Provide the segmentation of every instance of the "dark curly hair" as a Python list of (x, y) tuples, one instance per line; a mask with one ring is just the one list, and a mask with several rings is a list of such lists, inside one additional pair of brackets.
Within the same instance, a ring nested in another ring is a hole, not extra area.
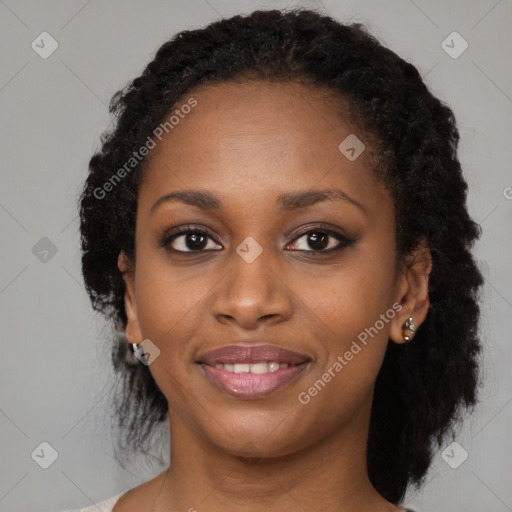
[(409, 255), (422, 239), (427, 241), (434, 262), (429, 282), (430, 309), (408, 348), (390, 342), (376, 382), (369, 431), (367, 459), (370, 482), (385, 499), (396, 504), (402, 501), (409, 484), (422, 485), (436, 447), (459, 426), (464, 410), (474, 408), (480, 383), (479, 360), (481, 347), (478, 335), (479, 294), (483, 279), (470, 250), (480, 235), (480, 228), (469, 216), (466, 205), (467, 187), (457, 155), (459, 136), (452, 110), (429, 92), (416, 68), (382, 45), (359, 24), (345, 25), (332, 18), (307, 9), (259, 11), (217, 21), (201, 29), (182, 31), (163, 44), (142, 74), (113, 96), (109, 106), (116, 123), (101, 135), (101, 149), (92, 156), (80, 201), (82, 269), (86, 287), (93, 306), (110, 320), (116, 332), (112, 355), (115, 371), (121, 374), (121, 389), (114, 401), (117, 426), (123, 434), (118, 442), (123, 451), (143, 450), (156, 426), (167, 419), (168, 404), (146, 365), (132, 365), (126, 362), (130, 347), (125, 336), (124, 281), (116, 263), (121, 250), (134, 259), (137, 198), (146, 159), (142, 159), (107, 195), (97, 191), (129, 160), (182, 98), (199, 85), (238, 80), (264, 80), (303, 83), (331, 91), (348, 104), (353, 121), (378, 147), (375, 171), (390, 191), (395, 207), (397, 256)]

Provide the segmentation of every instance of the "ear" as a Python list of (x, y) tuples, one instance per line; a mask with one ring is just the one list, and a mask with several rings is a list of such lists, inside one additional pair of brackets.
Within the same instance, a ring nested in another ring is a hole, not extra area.
[(397, 280), (395, 300), (403, 307), (391, 321), (390, 339), (397, 343), (406, 343), (403, 337), (402, 324), (410, 317), (412, 317), (417, 328), (422, 324), (427, 315), (430, 303), (429, 299), (428, 286), (429, 277), (432, 267), (432, 258), (431, 253), (425, 239), (422, 239), (415, 249), (402, 260)]
[(137, 306), (135, 298), (134, 277), (133, 265), (131, 259), (122, 251), (121, 251), (118, 258), (118, 267), (122, 273), (125, 284), (125, 289), (124, 302), (127, 319), (126, 332), (126, 337), (130, 343), (135, 343), (139, 344), (142, 342), (143, 338), (140, 328), (138, 316)]

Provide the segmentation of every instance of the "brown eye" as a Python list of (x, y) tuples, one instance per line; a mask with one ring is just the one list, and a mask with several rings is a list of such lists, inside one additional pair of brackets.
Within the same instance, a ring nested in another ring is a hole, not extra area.
[(167, 247), (176, 252), (199, 252), (209, 250), (218, 250), (223, 248), (215, 243), (206, 232), (198, 229), (186, 228), (165, 237), (161, 245)]
[(334, 231), (325, 229), (313, 229), (301, 235), (294, 240), (293, 245), (295, 246), (292, 250), (312, 252), (329, 252), (337, 250), (347, 245), (351, 242), (343, 235)]

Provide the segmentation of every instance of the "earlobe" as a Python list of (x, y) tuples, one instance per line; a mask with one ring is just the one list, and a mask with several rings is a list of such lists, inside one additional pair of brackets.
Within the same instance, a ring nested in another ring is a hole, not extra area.
[(391, 323), (390, 339), (397, 343), (409, 343), (413, 338), (417, 329), (426, 318), (430, 304), (429, 297), (429, 277), (432, 267), (432, 256), (425, 239), (422, 239), (415, 249), (405, 257), (402, 263), (397, 285), (397, 301), (401, 304), (401, 309)]

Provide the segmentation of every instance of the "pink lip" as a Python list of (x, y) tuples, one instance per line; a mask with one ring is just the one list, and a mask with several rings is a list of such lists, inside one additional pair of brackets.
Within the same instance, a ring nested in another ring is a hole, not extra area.
[(230, 395), (238, 398), (251, 399), (261, 398), (266, 396), (289, 383), (297, 377), (307, 366), (309, 362), (307, 361), (298, 365), (290, 366), (286, 368), (281, 368), (273, 372), (263, 374), (241, 373), (234, 373), (202, 363), (201, 366), (205, 372), (207, 378), (218, 387)]
[(224, 364), (268, 362), (274, 361), (291, 365), (298, 365), (311, 359), (307, 356), (296, 352), (271, 345), (266, 344), (264, 345), (231, 345), (213, 350), (201, 355), (197, 358), (198, 362), (207, 364), (213, 366), (218, 363)]
[[(250, 399), (261, 398), (292, 382), (297, 376), (305, 370), (311, 360), (308, 356), (278, 347), (270, 345), (232, 345), (211, 351), (200, 356), (197, 361), (200, 365), (209, 381), (228, 394), (237, 398)], [(280, 368), (275, 371), (262, 374), (242, 373), (234, 373), (214, 366), (218, 364), (250, 364), (259, 362), (275, 362), (288, 364), (288, 368)]]

